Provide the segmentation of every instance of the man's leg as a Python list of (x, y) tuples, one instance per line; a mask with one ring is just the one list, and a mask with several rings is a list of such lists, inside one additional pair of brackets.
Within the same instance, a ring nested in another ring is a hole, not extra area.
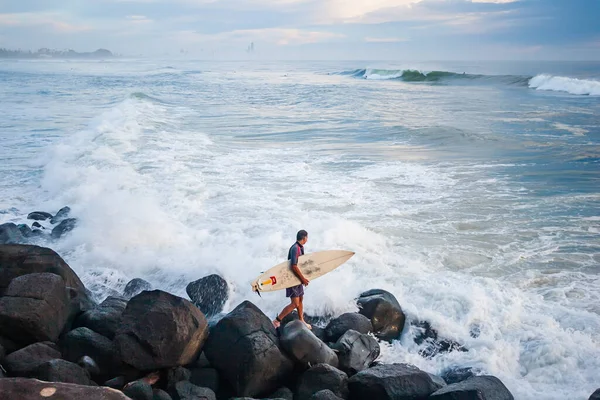
[(274, 325), (277, 329), (280, 325), (280, 321), (284, 318), (295, 309), (299, 308), (300, 301), (298, 297), (290, 297), (291, 303), (285, 307), (273, 322)]
[(309, 329), (312, 329), (311, 325), (305, 322), (307, 321), (304, 320), (303, 307), (303, 296), (301, 296), (298, 298), (299, 300), (298, 304), (299, 303), (297, 308), (298, 310), (299, 319), (306, 324)]

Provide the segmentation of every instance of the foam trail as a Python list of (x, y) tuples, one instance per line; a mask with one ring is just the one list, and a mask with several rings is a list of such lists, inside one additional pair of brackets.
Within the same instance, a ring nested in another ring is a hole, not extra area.
[(571, 78), (567, 77), (549, 75), (545, 74), (534, 76), (529, 82), (529, 87), (537, 90), (565, 92), (578, 95), (600, 95), (600, 81), (595, 80)]

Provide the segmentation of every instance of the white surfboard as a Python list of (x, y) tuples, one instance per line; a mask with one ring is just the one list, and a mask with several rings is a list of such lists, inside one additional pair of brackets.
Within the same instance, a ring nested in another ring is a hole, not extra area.
[[(330, 250), (306, 254), (299, 257), (298, 262), (298, 266), (304, 275), (309, 281), (324, 275), (333, 270), (344, 263), (354, 255), (354, 252), (339, 250)], [(288, 260), (271, 268), (252, 281), (252, 290), (261, 292), (276, 291), (295, 286), (301, 283), (299, 279), (293, 272), (290, 266), (290, 261)]]

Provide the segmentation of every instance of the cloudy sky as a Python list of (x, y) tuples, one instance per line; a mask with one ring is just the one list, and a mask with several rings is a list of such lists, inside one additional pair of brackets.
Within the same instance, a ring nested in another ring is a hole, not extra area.
[[(34, 50), (43, 47), (84, 51), (105, 48), (121, 54), (150, 56), (175, 55), (183, 49), (191, 56), (228, 59), (262, 58), (277, 59), (391, 59), (436, 60), (501, 59), (600, 60), (600, 0), (274, 0), (0, 0), (0, 47), (30, 49)], [(252, 42), (255, 50), (252, 55), (246, 51)]]

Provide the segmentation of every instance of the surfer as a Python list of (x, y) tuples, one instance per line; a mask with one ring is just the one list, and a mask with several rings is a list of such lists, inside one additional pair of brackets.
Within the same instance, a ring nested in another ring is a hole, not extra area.
[(291, 301), (273, 321), (273, 325), (278, 328), (285, 317), (296, 308), (300, 321), (304, 322), (309, 329), (313, 329), (310, 325), (304, 321), (303, 307), (304, 287), (308, 285), (309, 281), (304, 277), (301, 271), (298, 267), (298, 257), (304, 254), (304, 246), (308, 239), (308, 233), (304, 230), (300, 230), (297, 234), (297, 240), (291, 247), (288, 252), (288, 260), (290, 260), (290, 266), (295, 275), (300, 279), (301, 284), (286, 289), (286, 297), (289, 297)]

